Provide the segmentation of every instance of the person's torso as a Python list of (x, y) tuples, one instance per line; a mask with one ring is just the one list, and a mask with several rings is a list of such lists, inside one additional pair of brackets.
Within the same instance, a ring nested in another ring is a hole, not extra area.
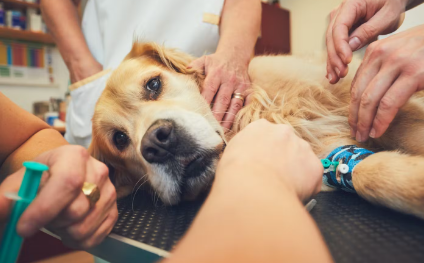
[(177, 48), (198, 57), (215, 51), (218, 43), (219, 35), (219, 29), (217, 24), (204, 22), (204, 14), (219, 17), (225, 0), (98, 0), (89, 0), (85, 10), (82, 24), (83, 32), (91, 52), (98, 61), (103, 64), (104, 68), (116, 68), (129, 51), (134, 40), (158, 42), (168, 47)]

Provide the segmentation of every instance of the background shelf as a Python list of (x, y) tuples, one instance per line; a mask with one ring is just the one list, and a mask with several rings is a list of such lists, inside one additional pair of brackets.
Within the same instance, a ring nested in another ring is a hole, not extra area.
[(0, 0), (0, 2), (6, 3), (4, 4), (7, 6), (17, 8), (32, 8), (39, 9), (39, 4), (35, 3), (31, 3), (23, 1), (15, 0)]
[(5, 38), (9, 39), (22, 40), (35, 42), (47, 44), (54, 44), (54, 41), (51, 35), (45, 33), (39, 32), (34, 32), (30, 31), (13, 29), (5, 27), (0, 27), (0, 38)]
[[(47, 44), (54, 44), (53, 38), (48, 34), (41, 32), (35, 32), (27, 30), (20, 30), (14, 29), (7, 27), (0, 27), (0, 38), (12, 39), (17, 40), (29, 41)], [(23, 13), (26, 13), (25, 9), (31, 8), (36, 9), (38, 14), (40, 11), (40, 5), (36, 3), (32, 3), (24, 1), (16, 0), (0, 0), (0, 3), (4, 3), (4, 9), (9, 10), (19, 10)]]
[(15, 86), (34, 87), (54, 88), (58, 88), (60, 86), (56, 83), (49, 83), (45, 81), (34, 80), (28, 79), (20, 79), (8, 78), (0, 77), (0, 86)]

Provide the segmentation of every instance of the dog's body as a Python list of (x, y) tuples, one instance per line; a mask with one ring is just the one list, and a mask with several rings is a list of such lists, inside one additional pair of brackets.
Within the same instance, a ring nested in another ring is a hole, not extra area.
[(110, 78), (106, 88), (98, 102), (93, 120), (93, 142), (90, 148), (95, 157), (105, 162), (114, 170), (118, 195), (123, 196), (130, 194), (137, 182), (144, 179), (165, 204), (174, 204), (183, 199), (191, 199), (210, 186), (218, 159), (225, 147), (225, 141), (255, 120), (263, 118), (272, 122), (291, 125), (299, 136), (308, 141), (319, 158), (325, 158), (331, 151), (340, 146), (353, 144), (379, 152), (367, 158), (356, 167), (353, 174), (353, 184), (358, 194), (370, 201), (403, 212), (424, 218), (424, 102), (420, 95), (415, 96), (401, 110), (385, 134), (379, 139), (360, 144), (350, 138), (348, 121), (351, 75), (336, 85), (330, 85), (325, 79), (324, 64), (288, 56), (276, 56), (256, 57), (250, 62), (249, 71), (253, 90), (248, 103), (239, 113), (231, 131), (224, 133), (200, 93), (203, 75), (186, 68), (193, 57), (152, 44), (135, 43), (131, 52)]

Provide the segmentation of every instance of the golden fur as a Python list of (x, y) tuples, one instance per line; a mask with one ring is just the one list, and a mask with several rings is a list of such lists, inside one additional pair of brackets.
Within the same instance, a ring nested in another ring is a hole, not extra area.
[[(105, 123), (121, 123), (125, 120), (134, 120), (140, 118), (139, 111), (143, 109), (142, 124), (132, 125), (132, 128), (142, 135), (160, 113), (173, 106), (175, 111), (185, 109), (180, 114), (194, 114), (201, 116), (208, 122), (201, 129), (209, 130), (208, 125), (223, 135), (222, 130), (213, 117), (209, 107), (199, 94), (203, 78), (202, 74), (186, 68), (193, 58), (186, 54), (151, 43), (146, 44), (135, 43), (132, 50), (123, 63), (112, 75), (102, 96), (99, 100), (93, 120), (93, 142), (90, 148), (94, 156), (104, 161), (114, 168), (117, 181), (118, 193), (122, 196), (130, 193), (134, 184), (143, 174), (150, 171), (142, 157), (136, 159), (138, 146), (129, 150), (130, 153), (120, 153), (113, 149)], [(351, 66), (350, 75), (336, 85), (330, 85), (325, 78), (325, 67), (323, 62), (287, 56), (265, 56), (255, 58), (250, 62), (249, 70), (252, 86), (249, 102), (237, 115), (232, 130), (226, 133), (228, 140), (253, 121), (263, 118), (275, 123), (287, 124), (293, 127), (297, 135), (309, 142), (319, 158), (324, 158), (330, 151), (342, 145), (359, 144), (349, 137), (348, 108), (350, 101), (350, 86), (355, 68)], [(403, 107), (386, 133), (379, 139), (369, 141), (361, 146), (375, 151), (386, 150), (395, 150), (395, 152), (379, 152), (361, 162), (353, 172), (353, 184), (359, 195), (374, 203), (424, 218), (424, 140), (422, 135), (424, 131), (424, 101), (422, 94), (418, 94)], [(138, 91), (132, 87), (138, 80), (134, 77), (150, 71), (165, 74), (171, 85), (166, 87), (158, 100), (140, 102)], [(152, 184), (153, 177), (163, 178), (164, 174), (157, 174), (148, 179), (155, 191), (158, 187)], [(223, 143), (214, 142), (218, 150), (222, 149)], [(209, 182), (199, 187), (203, 189), (208, 186)], [(194, 191), (193, 198), (201, 191)], [(178, 93), (184, 93), (182, 97), (178, 97)], [(178, 92), (173, 92), (174, 87)]]

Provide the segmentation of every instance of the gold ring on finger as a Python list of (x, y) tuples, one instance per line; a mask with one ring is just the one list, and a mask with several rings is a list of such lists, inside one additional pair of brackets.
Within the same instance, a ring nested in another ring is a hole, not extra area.
[(244, 99), (245, 101), (243, 94), (241, 93), (233, 93), (232, 98), (240, 99), (244, 104)]
[(90, 204), (90, 208), (92, 208), (100, 198), (100, 190), (95, 183), (84, 182), (82, 189), (83, 194), (86, 196)]

